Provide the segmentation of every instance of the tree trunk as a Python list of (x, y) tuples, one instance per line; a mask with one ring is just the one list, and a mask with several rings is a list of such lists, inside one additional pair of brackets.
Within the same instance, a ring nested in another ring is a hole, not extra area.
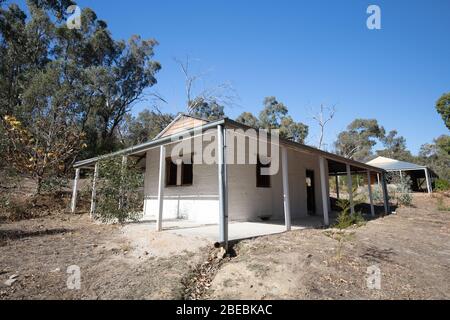
[(42, 182), (43, 180), (41, 176), (39, 176), (38, 175), (37, 180), (36, 195), (40, 195), (42, 188)]

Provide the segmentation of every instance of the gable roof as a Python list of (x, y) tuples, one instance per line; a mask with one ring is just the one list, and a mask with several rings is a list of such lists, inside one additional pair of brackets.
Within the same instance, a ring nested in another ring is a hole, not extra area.
[(159, 138), (168, 136), (203, 125), (209, 122), (208, 120), (182, 113), (179, 113), (170, 124), (159, 133), (154, 139), (158, 139)]
[[(167, 136), (161, 136), (153, 140), (108, 154), (76, 162), (73, 166), (75, 168), (90, 167), (98, 161), (108, 157), (122, 155), (134, 155), (141, 154), (150, 149), (163, 145), (181, 137), (185, 134), (191, 134), (195, 132), (196, 128), (189, 129), (186, 129), (180, 132), (171, 134)], [(384, 169), (351, 159), (345, 158), (341, 156), (331, 153), (303, 144), (280, 137), (280, 144), (292, 147), (305, 152), (319, 155), (327, 159), (349, 164), (356, 167), (382, 173), (386, 171)], [(204, 119), (199, 119), (207, 123), (201, 127), (202, 132), (215, 128), (219, 125), (223, 125), (227, 128), (236, 128), (249, 129), (251, 127), (225, 117), (215, 121), (208, 121)]]
[(381, 168), (387, 171), (395, 171), (406, 170), (404, 171), (413, 170), (422, 170), (428, 167), (424, 166), (423, 166), (408, 162), (379, 156), (379, 157), (367, 162), (366, 163), (373, 166)]

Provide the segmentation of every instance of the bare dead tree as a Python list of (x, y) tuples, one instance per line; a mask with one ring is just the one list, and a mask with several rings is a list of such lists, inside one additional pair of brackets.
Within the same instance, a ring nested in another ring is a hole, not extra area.
[(207, 103), (209, 104), (214, 102), (223, 106), (233, 106), (238, 98), (237, 93), (229, 82), (225, 82), (215, 86), (204, 88), (196, 92), (197, 84), (207, 76), (205, 72), (197, 74), (191, 73), (191, 61), (188, 55), (184, 61), (177, 58), (173, 58), (179, 66), (185, 78), (185, 85), (186, 105), (188, 113), (194, 113), (202, 104)]
[(318, 145), (318, 149), (322, 149), (325, 130), (326, 125), (333, 119), (336, 113), (336, 110), (335, 105), (331, 106), (332, 107), (325, 106), (321, 104), (318, 112), (315, 113), (312, 117), (312, 119), (316, 121), (319, 126), (320, 130)]

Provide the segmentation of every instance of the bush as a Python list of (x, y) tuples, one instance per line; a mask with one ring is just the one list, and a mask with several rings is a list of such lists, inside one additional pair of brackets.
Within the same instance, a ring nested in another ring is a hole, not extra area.
[(412, 182), (410, 177), (408, 176), (404, 176), (402, 180), (396, 185), (397, 191), (398, 192), (397, 199), (399, 204), (405, 206), (411, 206), (412, 204), (413, 199), (411, 185)]
[[(361, 213), (362, 212), (356, 212), (353, 214), (351, 214), (351, 210), (350, 201), (347, 199), (340, 199), (338, 200), (337, 201), (337, 205), (340, 209), (340, 211), (338, 215), (336, 225), (335, 223), (334, 227), (340, 229), (345, 229), (353, 225), (362, 226), (365, 222), (365, 221)], [(356, 207), (356, 202), (355, 205)]]
[(390, 199), (396, 199), (398, 204), (404, 206), (411, 206), (413, 201), (413, 196), (411, 187), (412, 183), (411, 177), (405, 174), (402, 176), (396, 173), (389, 173), (389, 179), (393, 186), (389, 186), (388, 191)]
[(41, 191), (46, 192), (55, 193), (53, 192), (60, 193), (68, 184), (68, 179), (64, 177), (52, 176), (50, 176), (42, 181)]
[(413, 197), (411, 193), (399, 193), (398, 197), (397, 198), (399, 204), (403, 206), (410, 206), (412, 205)]
[(448, 180), (442, 179), (437, 179), (435, 182), (435, 189), (438, 191), (445, 191), (450, 190), (450, 182)]
[(440, 211), (450, 211), (450, 206), (447, 206), (444, 201), (444, 197), (440, 196), (439, 196), (437, 200), (437, 209)]
[(372, 193), (373, 201), (376, 203), (380, 203), (384, 202), (383, 192), (381, 187), (377, 185), (373, 187)]
[(103, 160), (99, 162), (99, 176), (97, 194), (96, 211), (95, 218), (105, 222), (116, 222), (123, 223), (127, 221), (136, 221), (140, 219), (142, 215), (143, 205), (143, 189), (144, 176), (141, 170), (136, 167), (136, 163), (129, 160), (126, 165), (122, 166), (122, 162), (121, 157), (116, 157)]

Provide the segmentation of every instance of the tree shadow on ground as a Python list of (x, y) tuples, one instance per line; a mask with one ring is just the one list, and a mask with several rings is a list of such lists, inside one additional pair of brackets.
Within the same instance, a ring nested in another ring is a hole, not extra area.
[(8, 229), (0, 230), (0, 241), (2, 242), (6, 240), (18, 240), (26, 238), (46, 236), (49, 235), (63, 234), (72, 231), (72, 230), (64, 228), (54, 228), (56, 229), (52, 229), (34, 230), (33, 231), (14, 229)]
[(361, 258), (363, 258), (374, 263), (378, 263), (385, 262), (392, 263), (394, 262), (392, 258), (392, 256), (393, 256), (397, 255), (395, 251), (391, 248), (386, 249), (382, 249), (375, 247), (370, 247), (365, 250), (365, 251), (361, 256)]
[[(385, 212), (384, 205), (382, 204), (374, 204), (374, 207), (376, 216), (373, 218), (369, 215), (371, 215), (371, 211), (370, 204), (366, 203), (360, 203), (355, 206), (355, 211), (357, 212), (361, 212), (365, 217), (369, 217), (369, 220), (372, 220), (387, 215)], [(340, 209), (337, 205), (337, 200), (336, 198), (330, 197), (331, 202), (331, 206), (334, 211), (338, 212), (341, 210)], [(397, 204), (390, 203), (389, 205), (390, 213), (394, 212), (397, 210), (398, 206)]]

